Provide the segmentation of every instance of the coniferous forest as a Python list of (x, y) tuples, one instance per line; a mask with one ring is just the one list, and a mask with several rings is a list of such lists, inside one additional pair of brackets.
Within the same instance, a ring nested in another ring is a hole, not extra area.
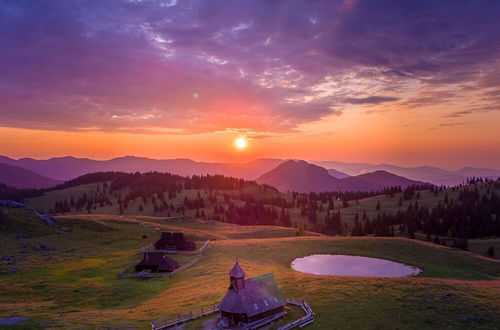
[[(5, 186), (0, 187), (0, 198), (21, 201), (51, 192), (88, 185), (92, 186), (78, 194), (71, 194), (55, 200), (51, 208), (37, 211), (53, 214), (80, 213), (93, 213), (104, 207), (116, 214), (134, 213), (139, 214), (149, 214), (169, 217), (190, 215), (196, 218), (245, 225), (277, 225), (297, 228), (297, 234), (309, 230), (329, 235), (376, 236), (388, 236), (403, 235), (413, 238), (420, 233), (428, 240), (440, 244), (449, 244), (466, 249), (467, 239), (496, 235), (500, 235), (500, 182), (490, 180), (470, 179), (465, 186), (448, 189), (431, 185), (411, 186), (403, 190), (399, 187), (387, 188), (381, 191), (359, 192), (281, 193), (271, 186), (258, 184), (252, 181), (218, 175), (184, 177), (167, 173), (152, 172), (144, 173), (99, 172), (85, 175), (52, 188), (43, 190), (32, 189), (21, 190)], [(343, 219), (344, 212), (364, 199), (368, 199), (375, 196), (382, 196), (390, 200), (399, 198), (397, 212), (386, 211), (378, 200), (375, 208), (376, 214), (355, 213), (352, 220)], [(419, 198), (424, 191), (443, 198), (434, 206), (429, 206)], [(456, 198), (449, 198), (448, 192), (456, 192)], [(477, 185), (487, 186), (478, 190)], [(403, 209), (403, 200), (407, 206)]]

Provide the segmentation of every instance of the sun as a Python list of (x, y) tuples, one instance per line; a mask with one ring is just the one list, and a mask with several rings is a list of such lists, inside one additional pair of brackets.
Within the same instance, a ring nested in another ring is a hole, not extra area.
[(247, 140), (243, 137), (238, 137), (234, 142), (235, 147), (238, 149), (242, 150), (246, 148), (248, 144)]

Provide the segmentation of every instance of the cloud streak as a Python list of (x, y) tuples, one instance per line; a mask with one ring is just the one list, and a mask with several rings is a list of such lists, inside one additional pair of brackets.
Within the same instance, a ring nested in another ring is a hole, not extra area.
[[(436, 86), (450, 86), (455, 89), (467, 82), (482, 88), (498, 88), (500, 29), (496, 15), (500, 10), (499, 2), (464, 2), (338, 1), (161, 1), (97, 1), (74, 2), (55, 0), (51, 1), (0, 1), (0, 43), (9, 46), (0, 51), (1, 126), (56, 130), (86, 130), (187, 133), (214, 132), (229, 128), (242, 129), (262, 134), (293, 132), (298, 125), (334, 115), (341, 115), (346, 106), (379, 107), (395, 103), (414, 108), (456, 98), (457, 91), (429, 94)], [(480, 107), (500, 105), (498, 94), (488, 91)], [(417, 96), (400, 96), (410, 88)], [(467, 111), (457, 111), (452, 117), (464, 116)]]

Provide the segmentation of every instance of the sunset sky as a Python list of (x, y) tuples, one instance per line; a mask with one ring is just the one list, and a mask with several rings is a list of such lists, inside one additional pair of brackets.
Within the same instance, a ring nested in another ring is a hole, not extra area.
[[(49, 0), (33, 1), (0, 1), (0, 154), (11, 157), (45, 158), (68, 155), (101, 159), (130, 155), (158, 158), (187, 158), (206, 161), (245, 161), (263, 157), (422, 165), (433, 165), (451, 169), (467, 166), (500, 168), (500, 1), (354, 1), (201, 0), (195, 1), (168, 0), (88, 1)], [(247, 138), (248, 146), (238, 150), (233, 142), (239, 137)]]

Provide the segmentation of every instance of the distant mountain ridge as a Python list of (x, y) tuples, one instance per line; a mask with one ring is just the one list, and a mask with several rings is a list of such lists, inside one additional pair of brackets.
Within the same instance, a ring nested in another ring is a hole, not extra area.
[(412, 180), (381, 170), (356, 176), (340, 178), (336, 178), (329, 174), (329, 171), (319, 166), (302, 161), (289, 160), (279, 165), (275, 168), (259, 177), (256, 182), (262, 184), (268, 184), (283, 192), (289, 191), (304, 192), (347, 191), (364, 191), (381, 190), (385, 188), (397, 186), (405, 188), (411, 185), (415, 185), (424, 184), (424, 182)]
[(437, 185), (453, 186), (463, 183), (469, 177), (487, 177), (493, 179), (500, 177), (500, 170), (494, 169), (467, 167), (454, 171), (450, 171), (435, 167), (429, 166), (409, 167), (405, 167), (387, 164), (351, 163), (332, 161), (310, 161), (310, 163), (327, 168), (333, 168), (338, 171), (340, 171), (352, 176), (360, 175), (360, 174), (382, 170), (401, 176), (414, 180), (428, 182)]
[[(184, 176), (196, 174), (221, 174), (250, 180), (254, 180), (286, 161), (282, 159), (259, 159), (244, 163), (231, 163), (199, 162), (188, 159), (152, 159), (143, 157), (129, 156), (120, 157), (108, 160), (95, 160), (86, 158), (60, 157), (43, 160), (24, 158), (16, 160), (0, 155), (0, 163), (16, 166), (27, 169), (46, 177), (62, 181), (70, 180), (84, 174), (100, 171), (144, 172), (151, 171), (168, 172)], [(389, 172), (416, 181), (428, 182), (437, 185), (456, 185), (464, 182), (467, 177), (476, 176), (494, 178), (500, 177), (500, 170), (483, 168), (465, 167), (459, 170), (451, 171), (429, 166), (411, 167), (405, 167), (387, 164), (350, 163), (334, 161), (309, 161), (309, 163), (317, 165), (327, 169), (330, 175), (340, 179), (380, 170)]]
[(0, 163), (0, 182), (12, 187), (19, 188), (47, 188), (55, 186), (62, 182), (57, 180), (40, 175), (34, 172), (21, 167), (4, 164)]
[(198, 162), (188, 159), (169, 159), (159, 160), (142, 157), (128, 156), (121, 157), (108, 160), (94, 160), (85, 158), (65, 157), (61, 157), (44, 160), (39, 160), (28, 158), (24, 158), (17, 160), (12, 159), (4, 156), (0, 156), (0, 163), (3, 163), (28, 169), (41, 175), (64, 181), (72, 179), (85, 174), (102, 171), (145, 172), (151, 171), (166, 172), (183, 176), (193, 175), (214, 174), (219, 174), (252, 180), (275, 167), (284, 161), (280, 159), (259, 159), (245, 163), (218, 163)]

